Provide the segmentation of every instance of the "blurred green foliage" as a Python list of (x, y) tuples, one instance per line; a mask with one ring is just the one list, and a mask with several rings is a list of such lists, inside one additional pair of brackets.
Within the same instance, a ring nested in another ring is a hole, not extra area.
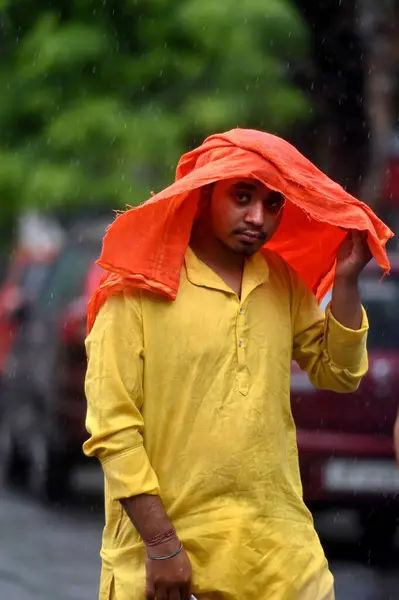
[(107, 203), (114, 207), (139, 203), (172, 179), (177, 159), (190, 145), (198, 143), (209, 133), (238, 126), (251, 126), (282, 133), (295, 122), (307, 117), (309, 108), (303, 94), (288, 81), (287, 68), (307, 52), (307, 32), (299, 15), (289, 0), (183, 0), (176, 2), (164, 0), (0, 0), (0, 218), (4, 226), (23, 206), (37, 206), (45, 209), (94, 203)]

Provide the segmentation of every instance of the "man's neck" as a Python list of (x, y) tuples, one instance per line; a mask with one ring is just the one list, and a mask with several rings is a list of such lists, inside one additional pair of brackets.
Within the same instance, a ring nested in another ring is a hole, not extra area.
[(242, 279), (245, 262), (245, 256), (240, 255), (235, 253), (222, 244), (218, 239), (212, 236), (201, 235), (201, 231), (194, 231), (191, 237), (190, 246), (196, 256), (224, 280), (227, 285), (240, 297), (241, 291)]
[(201, 235), (200, 231), (196, 232), (194, 231), (190, 240), (190, 246), (197, 257), (211, 268), (216, 266), (222, 269), (237, 273), (243, 271), (245, 263), (245, 256), (235, 253), (227, 247), (214, 236)]

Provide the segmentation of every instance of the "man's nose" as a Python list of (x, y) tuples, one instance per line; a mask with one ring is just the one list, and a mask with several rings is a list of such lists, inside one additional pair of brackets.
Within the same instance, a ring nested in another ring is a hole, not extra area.
[(264, 209), (263, 202), (254, 202), (249, 208), (246, 216), (245, 221), (257, 227), (262, 227), (264, 223)]

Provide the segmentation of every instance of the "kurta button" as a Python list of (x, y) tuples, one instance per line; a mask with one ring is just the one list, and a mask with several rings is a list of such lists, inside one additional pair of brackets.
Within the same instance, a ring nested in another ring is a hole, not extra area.
[(242, 347), (243, 343), (242, 340), (239, 340), (239, 347)]

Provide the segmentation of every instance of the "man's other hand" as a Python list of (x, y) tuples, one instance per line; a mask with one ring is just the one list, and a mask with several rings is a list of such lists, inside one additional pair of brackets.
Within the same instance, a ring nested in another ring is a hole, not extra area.
[[(154, 560), (147, 557), (146, 562), (146, 600), (190, 600), (191, 596), (191, 585), (192, 571), (190, 561), (184, 549), (181, 552), (172, 558), (165, 560)], [(177, 551), (180, 545), (178, 538), (148, 549), (150, 557), (164, 557)]]
[(350, 231), (338, 250), (337, 257), (337, 263), (336, 267), (335, 278), (343, 279), (351, 281), (356, 281), (370, 260), (372, 255), (368, 246), (365, 234), (362, 232), (354, 230)]

